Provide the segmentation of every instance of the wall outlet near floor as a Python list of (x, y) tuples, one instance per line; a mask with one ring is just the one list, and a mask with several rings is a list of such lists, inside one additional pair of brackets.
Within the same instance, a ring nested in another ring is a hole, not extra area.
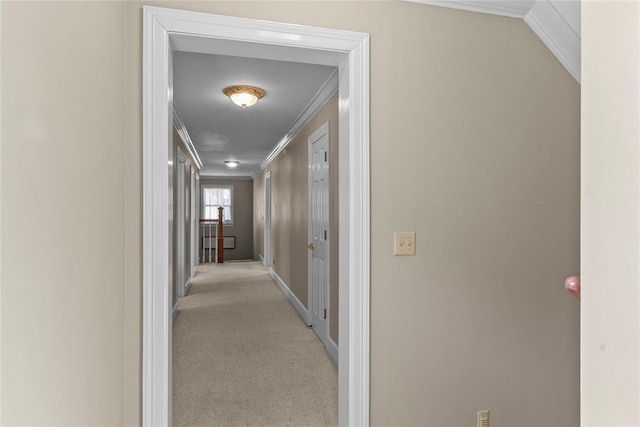
[(394, 232), (394, 256), (415, 255), (416, 253), (415, 247), (416, 241), (416, 232)]
[(489, 427), (489, 410), (482, 410), (477, 412), (477, 427)]

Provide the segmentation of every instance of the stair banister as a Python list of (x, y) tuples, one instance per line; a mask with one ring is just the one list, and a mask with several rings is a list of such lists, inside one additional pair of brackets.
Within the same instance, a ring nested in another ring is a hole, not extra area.
[(223, 250), (224, 243), (223, 230), (223, 207), (218, 207), (218, 218), (217, 246), (216, 250), (217, 258), (217, 263), (224, 263)]

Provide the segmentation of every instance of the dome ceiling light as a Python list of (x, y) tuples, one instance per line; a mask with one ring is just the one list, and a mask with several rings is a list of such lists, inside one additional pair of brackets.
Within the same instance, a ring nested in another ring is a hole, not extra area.
[(237, 161), (224, 161), (224, 162), (228, 168), (233, 169), (235, 169), (239, 164), (239, 162)]
[(266, 91), (258, 87), (243, 85), (235, 85), (233, 86), (229, 86), (223, 89), (223, 93), (229, 97), (236, 105), (240, 106), (244, 109), (253, 105), (260, 99), (266, 95)]

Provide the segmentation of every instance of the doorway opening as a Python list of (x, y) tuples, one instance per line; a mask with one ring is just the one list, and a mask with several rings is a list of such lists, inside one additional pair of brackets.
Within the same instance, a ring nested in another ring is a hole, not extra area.
[(169, 287), (172, 265), (169, 248), (172, 226), (169, 216), (169, 139), (171, 135), (171, 86), (170, 37), (207, 38), (219, 45), (220, 53), (225, 49), (246, 49), (256, 57), (285, 60), (311, 54), (315, 61), (328, 61), (339, 68), (339, 172), (341, 177), (339, 186), (340, 265), (339, 352), (339, 425), (368, 425), (369, 411), (369, 288), (370, 245), (369, 158), (369, 38), (367, 34), (189, 12), (145, 6), (143, 44), (143, 364), (143, 425), (171, 425), (171, 354), (172, 332)]

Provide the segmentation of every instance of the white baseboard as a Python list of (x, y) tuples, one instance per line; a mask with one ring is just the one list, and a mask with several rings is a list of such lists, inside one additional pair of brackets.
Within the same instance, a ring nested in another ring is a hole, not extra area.
[(330, 336), (328, 336), (327, 339), (327, 345), (326, 347), (327, 351), (336, 364), (338, 364), (338, 347), (336, 343), (332, 340)]
[(264, 255), (259, 254), (259, 260), (262, 266), (265, 266), (265, 262), (263, 256)]
[(189, 277), (185, 286), (184, 295), (185, 296), (187, 296), (191, 285), (191, 283), (193, 276), (192, 276), (190, 277)]
[(173, 320), (174, 322), (178, 314), (178, 306), (177, 301), (176, 304), (173, 306), (172, 315)]
[(309, 325), (308, 316), (308, 311), (295, 295), (277, 274), (273, 268), (269, 268), (269, 273), (275, 282), (280, 288), (306, 324)]

